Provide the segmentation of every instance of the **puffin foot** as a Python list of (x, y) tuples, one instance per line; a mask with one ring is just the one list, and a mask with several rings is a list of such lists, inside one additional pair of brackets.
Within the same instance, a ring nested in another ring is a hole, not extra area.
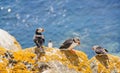
[(74, 54), (77, 52), (74, 51), (76, 50), (71, 49), (73, 50), (69, 50)]

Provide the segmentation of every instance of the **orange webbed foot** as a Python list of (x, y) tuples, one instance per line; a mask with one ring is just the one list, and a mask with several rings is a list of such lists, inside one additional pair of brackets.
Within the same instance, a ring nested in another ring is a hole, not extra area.
[(71, 49), (73, 50), (69, 50), (74, 54), (77, 52), (74, 51), (76, 50)]

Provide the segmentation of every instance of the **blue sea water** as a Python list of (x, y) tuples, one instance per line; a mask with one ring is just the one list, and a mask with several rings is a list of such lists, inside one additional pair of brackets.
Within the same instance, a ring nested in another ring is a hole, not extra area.
[(80, 46), (75, 48), (75, 49), (83, 51), (83, 52), (87, 53), (88, 57), (90, 58), (96, 54), (91, 50), (92, 45), (97, 45), (97, 44), (102, 46), (107, 49), (108, 49), (109, 53), (119, 55), (120, 57), (120, 0), (0, 0), (0, 28), (5, 30), (7, 31), (14, 36), (15, 36), (18, 41), (19, 41), (23, 48), (31, 47), (35, 45), (32, 40), (34, 33), (35, 29), (39, 27), (43, 27), (45, 30), (44, 34), (46, 40), (45, 44), (47, 47), (47, 43), (50, 39), (54, 42), (54, 47), (59, 47), (62, 42), (67, 39), (75, 36), (80, 37), (81, 42)]

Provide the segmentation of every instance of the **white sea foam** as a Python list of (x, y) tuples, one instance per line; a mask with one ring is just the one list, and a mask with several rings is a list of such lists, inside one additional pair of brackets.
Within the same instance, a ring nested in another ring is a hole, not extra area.
[(9, 7), (8, 12), (11, 12), (13, 10), (10, 8)]
[(52, 12), (53, 14), (54, 10), (53, 6), (50, 6), (50, 12)]
[(17, 13), (16, 15), (17, 19), (20, 19), (20, 15)]

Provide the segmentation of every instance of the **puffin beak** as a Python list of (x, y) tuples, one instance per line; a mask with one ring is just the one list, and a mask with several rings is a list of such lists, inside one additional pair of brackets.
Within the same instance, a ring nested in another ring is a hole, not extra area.
[(92, 48), (92, 50), (95, 50), (95, 48)]
[(44, 29), (42, 29), (42, 32), (44, 32)]
[(37, 31), (40, 33), (43, 31), (39, 30)]
[(40, 33), (45, 31), (43, 30), (45, 29), (41, 29), (37, 31)]
[(78, 45), (80, 45), (80, 42), (78, 42)]

